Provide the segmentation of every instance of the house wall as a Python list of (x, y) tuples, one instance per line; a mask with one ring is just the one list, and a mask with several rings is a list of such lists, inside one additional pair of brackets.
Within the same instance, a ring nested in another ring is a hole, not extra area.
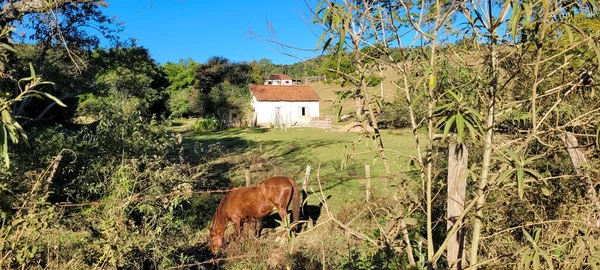
[[(298, 126), (305, 126), (309, 125), (311, 117), (319, 117), (319, 101), (314, 101), (310, 102), (306, 101), (298, 102), (300, 101), (292, 101), (263, 102), (257, 101), (255, 97), (253, 97), (253, 106), (255, 110), (257, 124), (259, 126), (264, 126), (268, 127), (272, 125), (278, 125), (278, 122), (276, 118), (276, 112), (279, 107), (279, 124), (284, 124), (287, 126), (297, 125)], [(305, 116), (301, 115), (303, 106), (305, 109)]]

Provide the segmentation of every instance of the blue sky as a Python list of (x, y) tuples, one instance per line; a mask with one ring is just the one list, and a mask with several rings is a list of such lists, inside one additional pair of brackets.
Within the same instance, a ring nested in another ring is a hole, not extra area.
[[(227, 0), (108, 0), (110, 6), (104, 10), (107, 15), (116, 16), (118, 21), (123, 22), (125, 29), (120, 35), (124, 38), (136, 38), (138, 45), (148, 48), (154, 59), (162, 65), (168, 61), (175, 62), (189, 57), (198, 62), (203, 62), (213, 56), (222, 56), (234, 61), (249, 61), (267, 58), (278, 64), (288, 64), (300, 61), (299, 59), (285, 55), (278, 51), (275, 45), (260, 39), (274, 38), (269, 33), (268, 21), (272, 26), (279, 41), (287, 45), (311, 50), (315, 48), (318, 38), (311, 30), (310, 13), (303, 0), (257, 0), (253, 1)], [(315, 53), (295, 50), (287, 51), (301, 59), (314, 57)]]

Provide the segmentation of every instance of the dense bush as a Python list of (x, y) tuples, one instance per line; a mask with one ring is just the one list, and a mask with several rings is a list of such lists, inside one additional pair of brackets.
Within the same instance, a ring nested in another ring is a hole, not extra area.
[(219, 120), (213, 117), (209, 117), (211, 118), (206, 118), (197, 120), (193, 125), (193, 127), (194, 131), (199, 132), (207, 132), (220, 130), (221, 126), (222, 126)]

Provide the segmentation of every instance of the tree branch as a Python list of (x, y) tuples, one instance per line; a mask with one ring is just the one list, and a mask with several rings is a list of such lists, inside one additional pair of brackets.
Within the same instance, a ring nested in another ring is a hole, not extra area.
[(46, 12), (50, 10), (73, 4), (89, 3), (94, 2), (106, 5), (106, 2), (103, 0), (54, 0), (50, 1), (38, 0), (23, 0), (16, 2), (10, 2), (4, 5), (0, 9), (0, 21), (6, 23), (19, 19), (23, 16), (29, 14)]

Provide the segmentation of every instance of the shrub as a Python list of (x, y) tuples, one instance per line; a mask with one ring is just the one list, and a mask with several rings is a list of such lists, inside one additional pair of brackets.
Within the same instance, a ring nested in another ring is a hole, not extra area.
[(222, 126), (219, 120), (213, 117), (209, 117), (211, 118), (207, 118), (201, 119), (195, 122), (193, 126), (194, 131), (199, 132), (208, 132), (220, 130)]

